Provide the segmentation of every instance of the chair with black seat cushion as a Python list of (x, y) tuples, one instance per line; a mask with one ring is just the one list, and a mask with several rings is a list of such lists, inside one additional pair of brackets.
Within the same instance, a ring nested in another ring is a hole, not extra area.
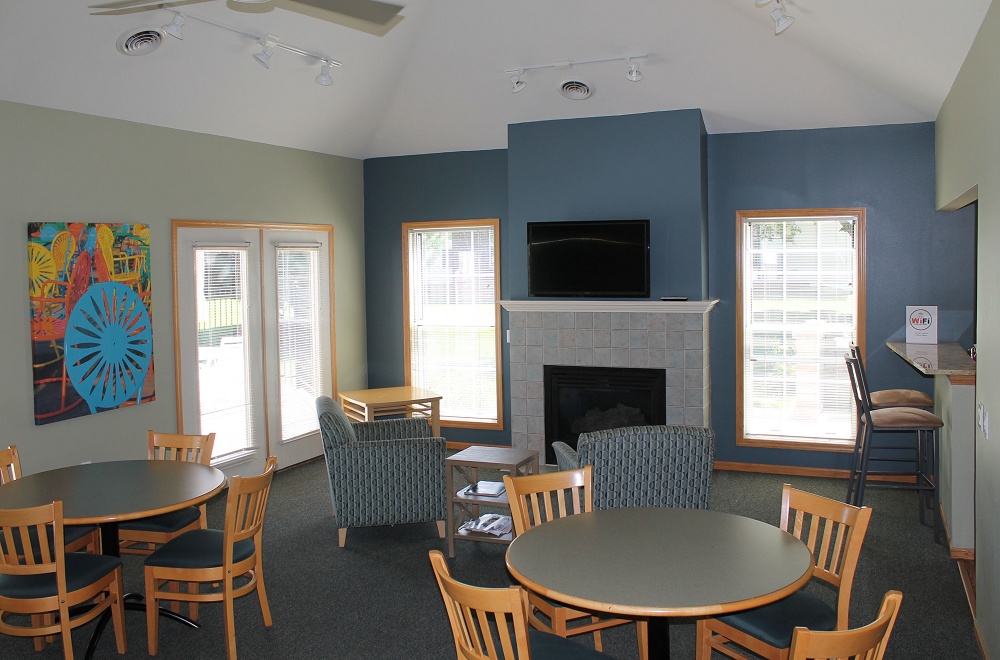
[[(0, 633), (21, 637), (33, 637), (35, 650), (42, 650), (47, 636), (61, 635), (65, 659), (73, 660), (71, 630), (93, 620), (107, 610), (111, 611), (118, 653), (123, 655), (127, 651), (124, 621), (124, 609), (121, 558), (97, 554), (66, 552), (62, 501), (57, 501), (46, 505), (26, 509), (0, 510)], [(30, 625), (19, 624), (12, 614), (30, 616)], [(80, 604), (92, 607), (77, 608)]]
[[(101, 551), (101, 544), (100, 531), (98, 525), (67, 525), (63, 527), (67, 552), (85, 551), (98, 555)], [(11, 445), (4, 449), (0, 449), (0, 485), (21, 478), (22, 474), (18, 450), (15, 445)]]
[[(237, 660), (234, 609), (234, 600), (256, 590), (265, 626), (271, 627), (272, 620), (264, 585), (262, 569), (262, 529), (271, 482), (278, 460), (271, 456), (262, 475), (250, 477), (233, 476), (230, 480), (227, 498), (224, 530), (197, 529), (186, 532), (161, 546), (145, 559), (145, 590), (149, 655), (156, 655), (158, 648), (158, 601), (163, 600), (189, 602), (191, 619), (197, 620), (197, 604), (203, 602), (223, 602), (227, 656), (228, 660)], [(179, 583), (187, 583), (187, 592), (170, 589)], [(200, 592), (197, 584), (213, 584), (209, 591)]]
[(796, 628), (793, 634), (790, 656), (790, 660), (833, 660), (838, 659), (861, 660), (881, 660), (884, 656), (898, 613), (902, 595), (900, 591), (890, 591), (884, 596), (878, 616), (874, 622), (860, 628), (842, 631), (812, 631), (805, 628)]
[[(939, 496), (939, 430), (943, 425), (943, 419), (924, 409), (906, 407), (874, 408), (864, 371), (859, 358), (846, 353), (845, 360), (849, 374), (858, 417), (861, 421), (855, 462), (852, 466), (850, 478), (857, 486), (849, 487), (848, 502), (857, 505), (863, 504), (866, 487), (917, 489), (920, 523), (924, 523), (924, 511), (929, 508), (933, 509), (935, 542), (940, 542), (942, 525)], [(915, 433), (916, 444), (898, 446), (874, 445), (874, 434), (880, 432)], [(912, 463), (913, 467), (911, 472), (873, 471), (868, 468), (871, 462)], [(910, 476), (914, 482), (887, 481), (869, 484), (869, 477), (875, 475), (895, 477)], [(888, 448), (896, 451), (889, 454), (874, 454), (875, 449), (884, 453)], [(905, 449), (907, 454), (899, 455)]]
[[(515, 536), (523, 534), (533, 527), (563, 517), (593, 510), (592, 465), (587, 465), (582, 468), (517, 477), (503, 476), (510, 507)], [(593, 633), (595, 649), (603, 651), (602, 629), (636, 623), (640, 660), (648, 658), (647, 623), (643, 620), (598, 617), (590, 612), (578, 610), (528, 591), (529, 608), (528, 615), (531, 627), (564, 637)], [(537, 616), (539, 612), (546, 617), (546, 622)]]
[[(158, 546), (192, 529), (205, 529), (207, 525), (206, 505), (202, 504), (126, 522), (122, 522), (119, 527), (120, 552), (124, 553), (148, 555)], [(147, 434), (149, 460), (170, 460), (192, 462), (210, 466), (216, 433), (201, 435), (162, 433), (149, 430)]]
[(785, 483), (782, 493), (780, 528), (806, 543), (815, 561), (813, 578), (830, 583), (837, 591), (835, 606), (805, 588), (771, 604), (720, 617), (700, 619), (696, 624), (697, 660), (709, 660), (713, 649), (731, 658), (743, 659), (749, 657), (738, 651), (741, 647), (770, 660), (787, 660), (794, 629), (800, 626), (819, 631), (847, 630), (851, 593), (858, 560), (871, 517), (871, 508), (861, 508), (795, 489)]
[(433, 571), (443, 599), (452, 631), (458, 660), (529, 660), (533, 658), (549, 660), (596, 660), (609, 657), (602, 653), (556, 635), (529, 627), (527, 621), (528, 602), (525, 590), (518, 586), (503, 588), (485, 588), (464, 584), (452, 578), (443, 554), (434, 549), (429, 554)]

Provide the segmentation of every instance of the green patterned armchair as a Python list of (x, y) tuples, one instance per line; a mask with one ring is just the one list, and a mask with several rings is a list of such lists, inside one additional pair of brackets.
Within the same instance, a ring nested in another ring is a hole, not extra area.
[(590, 464), (594, 466), (593, 489), (594, 509), (665, 507), (707, 509), (710, 505), (710, 490), (714, 456), (714, 433), (710, 428), (702, 427), (660, 425), (624, 427), (580, 434), (576, 451), (564, 442), (552, 443), (559, 469), (567, 470)]
[(351, 527), (393, 525), (403, 523), (436, 522), (439, 536), (444, 539), (446, 502), (445, 479), (446, 440), (432, 435), (428, 420), (423, 418), (388, 419), (369, 422), (354, 422), (348, 418), (339, 404), (329, 397), (320, 396), (316, 403), (330, 485), (334, 516), (337, 520), (339, 547), (345, 547), (347, 529)]

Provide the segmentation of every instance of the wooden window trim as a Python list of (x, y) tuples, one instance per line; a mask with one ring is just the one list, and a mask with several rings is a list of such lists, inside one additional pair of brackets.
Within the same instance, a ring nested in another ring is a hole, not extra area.
[(861, 352), (865, 354), (866, 302), (866, 208), (813, 208), (807, 209), (753, 210), (740, 210), (736, 212), (736, 372), (736, 446), (841, 452), (853, 451), (854, 440), (818, 441), (814, 439), (781, 438), (762, 436), (747, 436), (744, 432), (744, 383), (743, 362), (744, 346), (743, 299), (743, 264), (744, 251), (743, 230), (744, 222), (748, 220), (772, 218), (776, 219), (839, 216), (852, 216), (855, 220), (856, 226), (857, 281), (856, 340)]

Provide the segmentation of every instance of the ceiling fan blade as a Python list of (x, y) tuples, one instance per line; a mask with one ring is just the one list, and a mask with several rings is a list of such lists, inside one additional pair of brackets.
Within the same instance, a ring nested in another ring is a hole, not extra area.
[(376, 0), (291, 0), (295, 3), (339, 14), (367, 22), (383, 25), (394, 19), (403, 7), (402, 6)]
[(181, 6), (206, 2), (211, 0), (176, 0), (169, 2), (150, 2), (150, 0), (118, 0), (118, 1), (92, 5), (88, 8), (97, 9), (103, 9), (106, 11), (99, 11), (91, 12), (92, 15), (122, 15), (166, 8), (172, 8)]

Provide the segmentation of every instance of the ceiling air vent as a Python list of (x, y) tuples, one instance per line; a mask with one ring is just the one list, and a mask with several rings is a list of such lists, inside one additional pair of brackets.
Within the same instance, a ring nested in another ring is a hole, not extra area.
[(572, 100), (583, 100), (589, 98), (593, 93), (593, 88), (585, 82), (572, 80), (562, 83), (560, 89), (560, 93), (565, 97)]
[(156, 28), (137, 28), (129, 31), (121, 35), (117, 42), (117, 50), (125, 55), (134, 56), (145, 55), (157, 49), (161, 43), (163, 36), (161, 31)]

